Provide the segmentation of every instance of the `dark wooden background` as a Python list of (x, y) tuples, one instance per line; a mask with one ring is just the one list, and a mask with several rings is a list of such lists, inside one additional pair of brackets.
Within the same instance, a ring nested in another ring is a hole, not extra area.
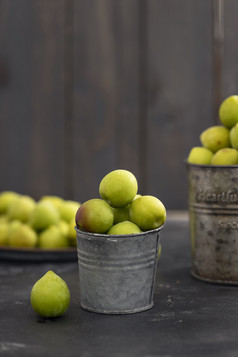
[(154, 195), (161, 199), (168, 209), (185, 209), (187, 205), (187, 186), (184, 160), (192, 146), (199, 144), (199, 135), (202, 130), (217, 122), (217, 103), (219, 99), (238, 92), (238, 44), (237, 40), (238, 22), (238, 0), (224, 0), (224, 44), (214, 39), (214, 15), (221, 0), (13, 0), (0, 0), (0, 191), (9, 189), (30, 195), (37, 199), (44, 194), (60, 195), (65, 198), (83, 201), (98, 196), (98, 186), (102, 177), (113, 169), (124, 168), (133, 172), (139, 181), (139, 193)]

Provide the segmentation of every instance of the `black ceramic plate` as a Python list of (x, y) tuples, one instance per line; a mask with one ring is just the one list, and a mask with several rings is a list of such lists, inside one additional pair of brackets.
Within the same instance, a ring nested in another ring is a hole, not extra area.
[(47, 262), (45, 261), (55, 262), (77, 261), (77, 249), (73, 247), (68, 248), (47, 250), (39, 248), (16, 248), (4, 246), (0, 246), (0, 260), (16, 261), (27, 262)]

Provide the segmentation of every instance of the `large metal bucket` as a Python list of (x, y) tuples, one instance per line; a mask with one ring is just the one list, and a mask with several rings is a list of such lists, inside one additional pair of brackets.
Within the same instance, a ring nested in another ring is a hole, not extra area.
[(238, 166), (215, 166), (195, 165), (187, 163), (188, 191), (188, 197), (190, 225), (191, 256), (192, 264), (191, 274), (197, 278), (207, 281), (219, 283), (234, 284), (238, 284)]
[(159, 245), (159, 232), (161, 228), (143, 233), (130, 235), (117, 235), (95, 234), (81, 231), (75, 227), (77, 235), (77, 244), (79, 271), (80, 291), (80, 299), (81, 307), (87, 310), (99, 313), (112, 314), (126, 314), (140, 312), (152, 308), (153, 304), (154, 286), (157, 266)]

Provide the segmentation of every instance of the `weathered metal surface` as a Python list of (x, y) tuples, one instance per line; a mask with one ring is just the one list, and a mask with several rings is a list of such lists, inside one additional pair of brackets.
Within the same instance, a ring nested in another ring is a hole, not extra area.
[(81, 304), (82, 308), (94, 312), (110, 314), (121, 314), (134, 313), (150, 309), (153, 305), (154, 284), (158, 258), (158, 251), (160, 243), (159, 233), (160, 229), (138, 234), (117, 236), (113, 235), (91, 234), (93, 233), (83, 232), (75, 228), (77, 235), (77, 242)]
[(238, 166), (213, 166), (193, 165), (187, 163), (188, 192), (190, 228), (192, 275), (200, 279), (219, 283), (238, 284)]

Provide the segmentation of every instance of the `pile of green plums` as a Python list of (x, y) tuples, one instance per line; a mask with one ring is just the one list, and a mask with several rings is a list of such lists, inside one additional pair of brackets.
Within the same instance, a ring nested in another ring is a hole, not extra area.
[(44, 249), (55, 249), (64, 248), (72, 246), (76, 246), (75, 215), (81, 203), (73, 201), (65, 200), (58, 196), (48, 195), (42, 197), (37, 201), (30, 196), (17, 193), (13, 191), (2, 191), (0, 194), (0, 246), (6, 246), (28, 248), (32, 248), (36, 247)]
[(142, 195), (138, 194), (138, 183), (136, 178), (130, 171), (122, 169), (118, 169), (110, 172), (103, 177), (99, 185), (99, 190), (100, 198), (94, 198), (82, 203), (78, 209), (75, 217), (76, 225), (79, 230), (101, 234), (116, 235), (135, 234), (159, 228), (164, 224), (166, 217), (166, 210), (162, 202), (156, 197), (149, 195)]
[(219, 119), (222, 124), (209, 127), (200, 134), (200, 138), (201, 146), (196, 146), (191, 149), (188, 156), (187, 161), (192, 164), (205, 165), (238, 165), (238, 95), (233, 95), (226, 98), (221, 104), (219, 110)]

